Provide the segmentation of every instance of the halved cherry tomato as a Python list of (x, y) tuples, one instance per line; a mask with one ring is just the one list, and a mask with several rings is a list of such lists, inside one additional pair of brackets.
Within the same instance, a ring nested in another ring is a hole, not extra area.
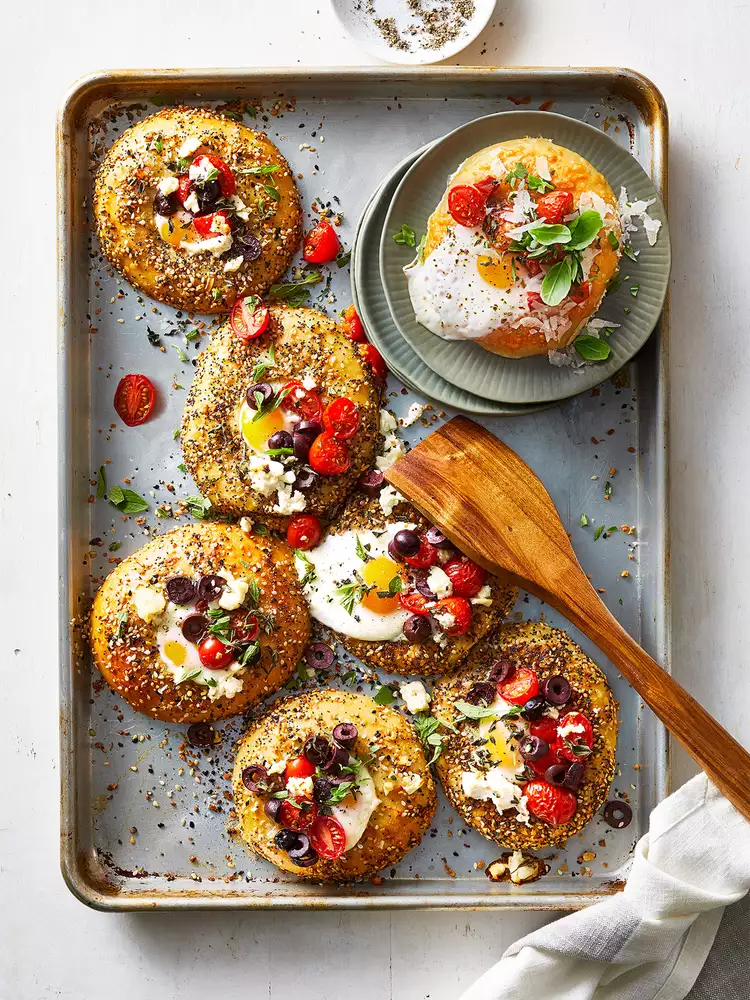
[(232, 331), (241, 339), (250, 340), (257, 338), (265, 331), (269, 323), (269, 312), (267, 307), (259, 296), (249, 295), (239, 299), (234, 303), (230, 316), (230, 323)]
[(590, 291), (590, 286), (588, 281), (584, 281), (575, 288), (572, 288), (568, 294), (568, 298), (577, 303), (582, 303), (588, 298)]
[(339, 253), (340, 247), (340, 242), (334, 228), (327, 219), (321, 219), (317, 225), (306, 235), (303, 248), (303, 256), (306, 261), (317, 264), (324, 264), (333, 261)]
[(473, 186), (487, 199), (499, 185), (499, 181), (495, 178), (491, 176), (488, 176), (482, 180), (475, 182)]
[(292, 548), (307, 551), (316, 546), (320, 541), (322, 530), (319, 518), (311, 514), (301, 514), (292, 518), (287, 529), (287, 544)]
[(351, 456), (347, 444), (334, 438), (329, 432), (325, 432), (314, 439), (310, 449), (308, 461), (313, 470), (323, 475), (341, 475), (351, 467)]
[(465, 634), (471, 625), (472, 613), (471, 605), (466, 599), (458, 597), (449, 597), (441, 600), (430, 610), (432, 614), (437, 615), (444, 613), (450, 614), (454, 619), (454, 624), (443, 630), (450, 636), (459, 636)]
[(403, 556), (404, 561), (411, 566), (420, 569), (425, 569), (437, 563), (439, 558), (438, 551), (434, 546), (430, 545), (423, 536), (420, 541), (420, 548), (413, 556)]
[(573, 196), (570, 192), (562, 191), (553, 191), (542, 196), (536, 203), (537, 216), (550, 224), (560, 224), (564, 217), (573, 211)]
[(487, 572), (467, 557), (461, 555), (457, 555), (448, 560), (443, 566), (444, 571), (450, 579), (453, 586), (453, 595), (468, 598), (476, 597), (479, 592), (486, 582), (487, 578)]
[(541, 273), (542, 267), (535, 258), (527, 259), (523, 260), (523, 263), (530, 277), (533, 277)]
[(543, 757), (527, 762), (537, 774), (543, 775), (547, 768), (562, 761), (557, 740), (557, 720), (546, 717), (530, 724), (530, 734), (538, 736), (548, 744), (549, 750)]
[(299, 756), (287, 761), (284, 773), (285, 780), (292, 778), (302, 778), (311, 777), (315, 774), (316, 768), (305, 756)]
[(355, 435), (360, 423), (360, 416), (358, 407), (353, 401), (345, 397), (340, 397), (328, 404), (323, 413), (323, 425), (337, 440), (347, 440)]
[(528, 308), (531, 310), (536, 310), (545, 306), (540, 293), (533, 291), (526, 292)]
[(379, 351), (372, 344), (366, 343), (360, 347), (360, 355), (371, 367), (376, 377), (383, 382), (387, 377), (388, 371), (385, 361)]
[(333, 816), (319, 816), (315, 821), (309, 831), (310, 843), (321, 858), (333, 860), (339, 858), (344, 854), (346, 845), (346, 836), (343, 826)]
[(215, 220), (220, 217), (228, 226), (229, 222), (228, 212), (221, 210), (207, 215), (201, 215), (193, 217), (193, 224), (197, 232), (202, 236), (206, 238), (213, 238), (221, 234), (214, 226)]
[(526, 667), (518, 667), (508, 679), (497, 684), (497, 690), (501, 697), (509, 703), (523, 705), (531, 698), (538, 694), (539, 686), (537, 674), (533, 669)]
[[(572, 710), (559, 720), (557, 730), (561, 756), (570, 761), (578, 761), (584, 763), (589, 755), (587, 751), (593, 747), (594, 741), (593, 729), (590, 720), (583, 714)], [(568, 726), (582, 727), (582, 732), (571, 732), (565, 735), (560, 734)], [(574, 748), (580, 748), (577, 754)]]
[(114, 398), (114, 407), (117, 413), (127, 426), (137, 426), (146, 421), (152, 412), (155, 402), (155, 390), (153, 384), (144, 374), (128, 374), (121, 379), (117, 387)]
[(364, 326), (358, 314), (354, 305), (352, 303), (343, 313), (341, 324), (344, 332), (352, 341), (363, 343), (367, 340)]
[(295, 831), (299, 832), (308, 831), (317, 818), (318, 812), (315, 803), (307, 799), (285, 799), (279, 809), (277, 822), (282, 826)]
[(219, 173), (218, 181), (222, 194), (226, 197), (231, 197), (236, 191), (236, 184), (234, 176), (231, 169), (226, 162), (219, 157), (209, 153), (198, 155), (193, 162), (193, 166), (200, 166), (202, 160), (207, 160)]
[(255, 615), (244, 609), (240, 609), (231, 613), (231, 625), (234, 641), (241, 643), (251, 643), (256, 639), (259, 631), (259, 627), (258, 620)]
[(458, 185), (450, 189), (448, 197), (448, 203), (449, 211), (454, 220), (461, 225), (471, 227), (479, 225), (483, 222), (485, 215), (485, 206), (487, 197), (473, 185)]
[(218, 670), (226, 668), (235, 658), (234, 651), (231, 647), (226, 645), (219, 639), (213, 636), (209, 636), (203, 640), (198, 648), (199, 657), (203, 666), (212, 670)]
[(426, 597), (415, 591), (410, 593), (399, 593), (399, 603), (407, 610), (415, 614), (425, 615), (429, 615), (430, 611), (427, 606), (430, 602)]
[(176, 193), (176, 196), (179, 202), (184, 206), (184, 203), (189, 196), (193, 183), (188, 174), (183, 174), (178, 177), (178, 189)]
[(523, 789), (523, 793), (526, 797), (529, 811), (538, 818), (554, 826), (562, 825), (568, 822), (576, 812), (577, 800), (574, 794), (568, 790), (541, 780), (534, 780), (526, 784)]
[(322, 413), (323, 407), (318, 393), (313, 389), (306, 389), (301, 382), (294, 380), (285, 384), (281, 390), (283, 397), (280, 404), (281, 409), (287, 413), (296, 414), (300, 420), (320, 420)]

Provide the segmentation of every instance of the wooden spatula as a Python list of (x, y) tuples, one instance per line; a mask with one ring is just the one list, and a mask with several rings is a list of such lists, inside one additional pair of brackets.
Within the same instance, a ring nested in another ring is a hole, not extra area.
[(580, 567), (558, 513), (542, 483), (520, 457), (483, 427), (458, 415), (422, 442), (386, 472), (386, 479), (433, 522), (464, 553), (491, 572), (542, 598), (586, 634), (609, 658), (725, 796), (750, 821), (750, 755), (692, 697), (629, 636), (605, 606)]

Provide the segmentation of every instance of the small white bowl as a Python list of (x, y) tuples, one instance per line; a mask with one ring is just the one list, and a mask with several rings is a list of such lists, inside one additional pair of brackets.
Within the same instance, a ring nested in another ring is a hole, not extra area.
[[(496, 6), (496, 0), (473, 0), (474, 14), (462, 24), (457, 34), (438, 47), (426, 47), (425, 43), (430, 41), (430, 34), (424, 30), (424, 22), (415, 7), (428, 11), (452, 7), (456, 0), (414, 0), (413, 7), (405, 0), (330, 0), (333, 10), (345, 30), (361, 48), (385, 62), (404, 64), (424, 64), (442, 61), (455, 55), (475, 40), (487, 24)], [(385, 32), (375, 23), (376, 19), (391, 24), (396, 35), (408, 49), (388, 41)]]

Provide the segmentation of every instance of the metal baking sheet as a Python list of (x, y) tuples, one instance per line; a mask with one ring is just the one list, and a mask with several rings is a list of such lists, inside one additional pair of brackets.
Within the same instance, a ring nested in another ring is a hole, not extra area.
[[(201, 321), (144, 298), (102, 262), (92, 231), (90, 212), (93, 171), (102, 152), (126, 126), (166, 104), (211, 105), (239, 102), (257, 109), (252, 125), (265, 129), (297, 171), (308, 221), (314, 199), (343, 211), (342, 238), (348, 245), (362, 206), (383, 175), (410, 151), (475, 117), (516, 107), (552, 109), (605, 129), (637, 157), (666, 197), (666, 110), (658, 91), (645, 79), (627, 70), (446, 68), (404, 70), (380, 66), (341, 70), (120, 71), (84, 78), (67, 97), (59, 118), (60, 428), (60, 505), (62, 869), (70, 888), (82, 901), (102, 909), (312, 907), (496, 907), (579, 908), (622, 888), (634, 843), (644, 830), (650, 810), (667, 793), (668, 753), (665, 731), (632, 690), (586, 639), (533, 599), (520, 595), (516, 617), (543, 617), (566, 628), (605, 669), (622, 708), (614, 791), (627, 794), (635, 812), (631, 827), (615, 832), (597, 818), (562, 851), (541, 852), (552, 868), (548, 877), (524, 887), (490, 883), (481, 869), (501, 851), (466, 828), (444, 802), (421, 845), (376, 881), (350, 886), (306, 885), (249, 855), (233, 835), (228, 773), (242, 718), (220, 723), (221, 746), (210, 754), (188, 749), (184, 727), (163, 724), (133, 712), (103, 684), (90, 663), (78, 626), (98, 583), (120, 559), (175, 522), (154, 516), (158, 506), (197, 492), (179, 469), (179, 444), (174, 440), (197, 353), (209, 338)], [(561, 512), (581, 562), (624, 627), (659, 661), (669, 667), (668, 519), (665, 476), (667, 316), (640, 355), (613, 382), (536, 415), (483, 421), (537, 470)], [(141, 428), (124, 430), (112, 411), (112, 393), (123, 372), (142, 371), (153, 379), (161, 395), (157, 415)], [(103, 500), (95, 500), (96, 470), (105, 464), (110, 484), (128, 479), (152, 504), (144, 519), (122, 518)], [(338, 272), (318, 303), (331, 313), (349, 304), (348, 272)], [(350, 658), (342, 657), (338, 681), (371, 694), (378, 686)], [(416, 397), (392, 380), (390, 402), (401, 415)], [(596, 527), (634, 526), (635, 530), (595, 538)], [(413, 441), (426, 432), (419, 423), (405, 435)], [(148, 330), (157, 335), (166, 350), (150, 345)], [(186, 341), (185, 333), (198, 329), (201, 338)]]

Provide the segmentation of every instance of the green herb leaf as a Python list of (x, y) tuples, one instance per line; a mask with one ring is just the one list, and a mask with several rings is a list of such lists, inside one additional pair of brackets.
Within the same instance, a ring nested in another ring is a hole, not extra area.
[(414, 248), (416, 244), (416, 236), (414, 230), (406, 224), (402, 224), (401, 228), (393, 237), (394, 242), (400, 245), (406, 245)]
[(286, 456), (292, 455), (294, 452), (294, 448), (285, 447), (276, 448), (266, 449), (265, 453), (271, 457)]
[(305, 568), (304, 574), (301, 580), (301, 584), (303, 588), (316, 579), (317, 575), (315, 567), (306, 554), (306, 553), (296, 548), (294, 551), (295, 556), (302, 562)]
[(633, 297), (636, 297), (638, 293), (640, 287), (639, 283), (634, 285), (630, 287), (630, 292)]
[(427, 238), (427, 234), (424, 234), (421, 239), (417, 248), (417, 257), (420, 263), (423, 263), (424, 259), (424, 255)]
[(174, 344), (170, 345), (176, 350), (180, 361), (184, 363), (189, 361), (189, 357), (186, 353), (179, 345)]
[(567, 225), (557, 224), (541, 223), (528, 231), (535, 241), (544, 246), (548, 246), (558, 244), (570, 244), (571, 238), (571, 230)]
[(240, 169), (238, 173), (245, 173), (254, 176), (265, 176), (276, 172), (280, 169), (279, 165), (272, 164), (270, 165), (261, 165), (250, 168)]
[(391, 705), (395, 700), (395, 695), (393, 689), (389, 686), (383, 684), (378, 690), (373, 697), (373, 700), (380, 705)]
[(527, 179), (527, 185), (530, 190), (533, 190), (543, 194), (550, 190), (553, 190), (555, 186), (552, 182), (535, 175), (529, 175)]
[(211, 501), (207, 498), (199, 496), (191, 496), (186, 498), (182, 501), (186, 506), (191, 516), (198, 520), (204, 520), (208, 518), (212, 507)]
[(638, 254), (639, 252), (634, 249), (630, 243), (623, 243), (623, 253), (632, 260), (637, 262)]
[(345, 584), (335, 590), (335, 594), (340, 598), (340, 603), (350, 616), (354, 614), (354, 608), (356, 604), (360, 604), (365, 595), (375, 588), (373, 586), (367, 586), (355, 572), (356, 582)]
[(271, 345), (267, 354), (261, 356), (256, 363), (251, 376), (251, 381), (254, 383), (261, 381), (266, 372), (275, 365), (275, 354), (273, 345)]
[(574, 344), (577, 352), (585, 359), (591, 361), (602, 361), (607, 359), (611, 353), (611, 349), (608, 343), (597, 337), (586, 335), (581, 335), (576, 338)]
[(474, 705), (462, 700), (456, 700), (454, 704), (458, 711), (468, 719), (479, 720), (495, 716), (498, 714), (497, 710), (489, 705), (488, 707)]
[(117, 638), (122, 638), (128, 622), (128, 614), (126, 610), (122, 610), (118, 612), (117, 619), (118, 624), (117, 633)]
[(185, 463), (179, 463), (177, 466), (178, 471), (182, 472), (183, 474), (187, 474), (188, 471), (186, 466)]
[(584, 212), (571, 222), (569, 228), (571, 236), (567, 249), (574, 250), (580, 250), (586, 248), (595, 240), (603, 225), (603, 221), (600, 213), (594, 210), (589, 210)]
[(150, 345), (156, 347), (161, 347), (161, 339), (158, 333), (157, 333), (149, 327), (147, 327), (147, 338)]
[(356, 541), (355, 552), (359, 559), (364, 563), (370, 562), (373, 558), (362, 543), (359, 535), (356, 535)]
[(456, 727), (438, 718), (425, 713), (419, 713), (413, 717), (413, 723), (426, 749), (432, 751), (427, 764), (431, 764), (439, 758), (448, 737), (445, 733), (440, 732), (441, 727), (456, 733)]
[(195, 678), (201, 675), (202, 671), (202, 667), (194, 666), (192, 667), (184, 667), (180, 677), (174, 682), (178, 685)]
[(599, 538), (602, 534), (604, 530), (604, 526), (603, 525), (599, 525), (596, 529), (594, 535), (594, 541), (598, 540)]
[(585, 527), (589, 524), (589, 520), (588, 516), (584, 513), (582, 513), (580, 517), (580, 522), (579, 522), (581, 527)]
[(528, 171), (522, 162), (518, 162), (513, 170), (507, 174), (505, 180), (511, 187), (515, 187), (519, 180), (525, 179), (528, 175)]
[(280, 201), (280, 192), (274, 185), (270, 184), (264, 184), (263, 188), (266, 193), (272, 200), (276, 202)]
[(180, 436), (180, 429), (178, 428), (173, 431), (173, 440), (178, 440)]
[(269, 291), (269, 297), (286, 301), (293, 306), (299, 306), (309, 298), (310, 292), (307, 286), (317, 284), (323, 280), (322, 273), (315, 271), (311, 271), (298, 281), (289, 283), (284, 283), (272, 285)]
[(97, 478), (97, 484), (96, 497), (101, 498), (105, 497), (107, 491), (107, 487), (105, 467), (101, 466), (98, 471)]
[(346, 251), (341, 251), (337, 256), (335, 260), (338, 268), (342, 268), (348, 265), (350, 261), (352, 250)]
[(616, 250), (620, 247), (620, 242), (614, 232), (611, 229), (607, 234), (608, 241), (613, 249)]
[(108, 547), (108, 552), (114, 552), (120, 549), (122, 543), (119, 541), (115, 541), (110, 543)]
[(388, 587), (389, 595), (395, 595), (401, 592), (403, 588), (403, 578), (399, 575), (397, 575), (389, 581)]
[(109, 490), (108, 501), (119, 510), (122, 514), (132, 514), (141, 513), (149, 510), (149, 505), (145, 499), (130, 489), (123, 489), (116, 484)]
[(541, 287), (541, 297), (543, 302), (550, 306), (556, 306), (565, 298), (570, 290), (572, 279), (569, 259), (567, 255), (563, 260), (553, 265), (544, 277)]
[(611, 497), (612, 493), (612, 489), (611, 482), (607, 481), (604, 487), (604, 496), (607, 500)]

